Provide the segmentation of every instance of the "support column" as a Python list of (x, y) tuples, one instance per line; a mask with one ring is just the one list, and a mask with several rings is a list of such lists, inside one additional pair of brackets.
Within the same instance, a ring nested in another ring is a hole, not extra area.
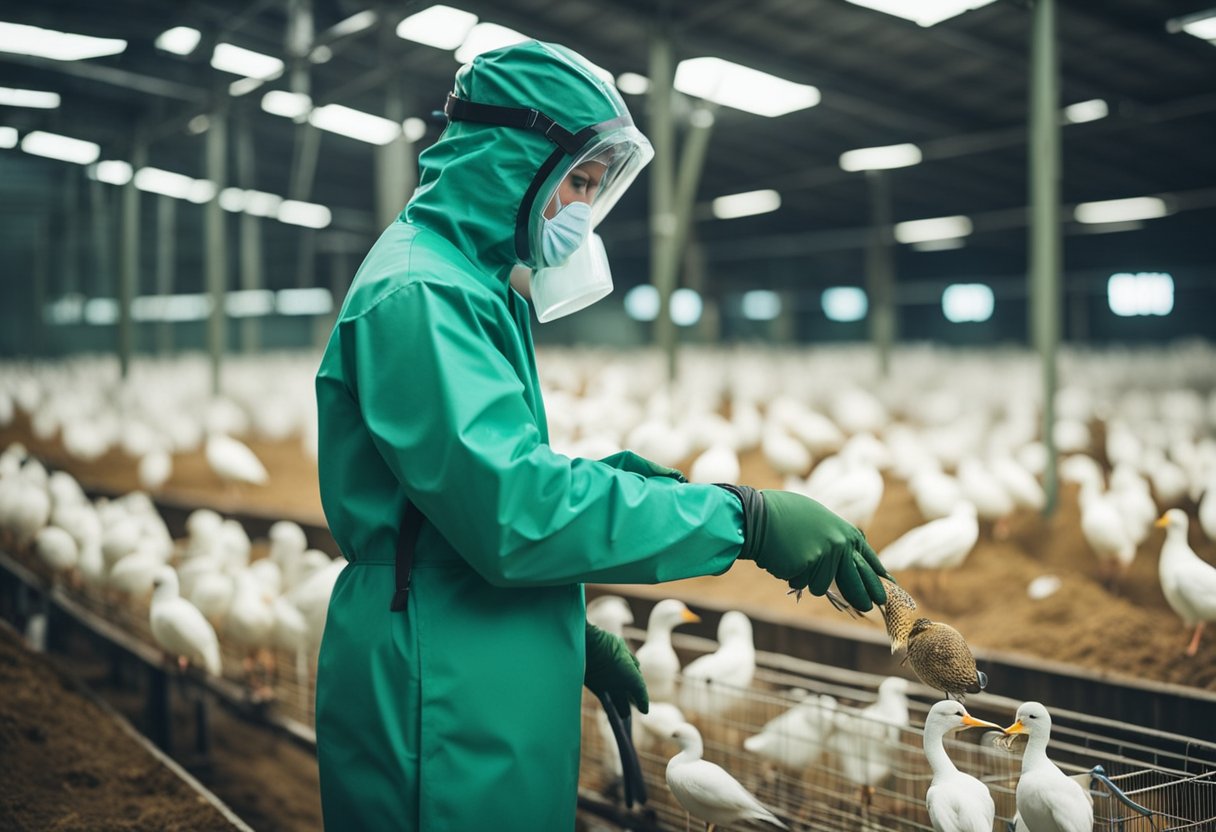
[(1061, 232), (1059, 217), (1060, 165), (1059, 89), (1055, 0), (1034, 0), (1031, 53), (1030, 172), (1031, 220), (1030, 253), (1030, 291), (1035, 346), (1041, 359), (1043, 408), (1042, 417), (1042, 438), (1047, 451), (1047, 464), (1045, 472), (1046, 516), (1055, 512), (1058, 496), (1057, 453), (1054, 440), (1055, 396), (1057, 385), (1057, 348), (1060, 334)]
[(651, 281), (658, 291), (660, 302), (655, 328), (659, 347), (666, 357), (669, 382), (674, 382), (676, 371), (676, 328), (670, 317), (670, 297), (675, 288), (676, 271), (667, 265), (672, 259), (670, 249), (674, 247), (677, 225), (674, 210), (674, 147), (675, 135), (672, 104), (674, 69), (673, 48), (669, 32), (663, 31), (652, 38), (650, 51), (649, 137), (654, 147), (654, 158), (650, 165)]
[[(129, 373), (135, 338), (131, 306), (139, 284), (140, 216), (140, 192), (135, 186), (134, 177), (124, 186), (123, 203), (123, 219), (118, 288), (118, 347), (121, 376), (125, 379)], [(140, 130), (136, 133), (131, 162), (133, 170), (137, 171), (146, 165), (147, 153), (147, 143)]]
[[(242, 290), (259, 290), (264, 287), (261, 228), (261, 219), (243, 211), (240, 216), (239, 284)], [(236, 172), (237, 186), (247, 190), (256, 188), (255, 149), (250, 118), (245, 117), (236, 126)], [(241, 350), (245, 353), (255, 353), (261, 346), (260, 327), (261, 319), (257, 316), (247, 316), (241, 320)]]
[(866, 280), (869, 299), (869, 334), (875, 349), (881, 378), (889, 378), (891, 350), (896, 336), (897, 322), (894, 293), (895, 272), (894, 257), (895, 253), (892, 225), (892, 203), (889, 178), (882, 170), (868, 170), (865, 175), (870, 192), (871, 210), (871, 225), (866, 255)]
[[(156, 293), (161, 296), (173, 295), (175, 283), (176, 253), (176, 199), (162, 195), (157, 197), (157, 233), (158, 237), (157, 254)], [(163, 356), (167, 356), (173, 349), (172, 323), (166, 320), (162, 320), (157, 323), (157, 351)]]
[(204, 259), (207, 291), (212, 303), (208, 331), (208, 343), (211, 366), (212, 393), (217, 396), (220, 391), (222, 357), (226, 346), (226, 321), (225, 298), (227, 287), (227, 245), (224, 214), (219, 203), (219, 193), (226, 185), (227, 135), (227, 114), (225, 105), (221, 104), (210, 116), (210, 126), (206, 135), (206, 176), (215, 186), (215, 194), (205, 207), (204, 227), (205, 239)]
[[(385, 227), (395, 221), (417, 184), (417, 169), (413, 143), (402, 130), (393, 142), (375, 147), (375, 206), (376, 218), (380, 227)], [(407, 102), (401, 77), (394, 77), (385, 84), (384, 116), (399, 124), (403, 123), (407, 114)], [(379, 33), (381, 56), (387, 61), (395, 42), (399, 42), (390, 26), (381, 25)]]

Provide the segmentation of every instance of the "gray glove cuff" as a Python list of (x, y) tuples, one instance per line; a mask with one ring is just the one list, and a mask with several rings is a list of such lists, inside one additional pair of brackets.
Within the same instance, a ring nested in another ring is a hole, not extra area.
[(726, 483), (714, 483), (718, 486), (734, 494), (740, 501), (743, 513), (743, 522), (744, 539), (739, 559), (754, 560), (754, 554), (762, 548), (764, 540), (765, 519), (766, 511), (762, 494), (752, 487)]

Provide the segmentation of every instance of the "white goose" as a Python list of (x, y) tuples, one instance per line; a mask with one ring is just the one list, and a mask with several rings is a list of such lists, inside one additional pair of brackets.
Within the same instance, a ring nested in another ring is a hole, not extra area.
[(153, 580), (153, 596), (149, 615), (152, 635), (159, 645), (176, 658), (183, 669), (189, 661), (200, 661), (211, 675), (220, 676), (222, 668), (218, 640), (214, 630), (199, 610), (179, 595), (176, 572), (170, 567), (164, 565), (157, 572)]
[(676, 696), (676, 682), (680, 669), (679, 659), (671, 643), (672, 630), (683, 623), (697, 623), (701, 618), (690, 611), (684, 603), (676, 599), (666, 599), (656, 604), (648, 619), (646, 640), (635, 653), (652, 701), (673, 702)]
[(898, 677), (889, 677), (879, 685), (877, 701), (858, 712), (836, 711), (835, 729), (829, 740), (829, 748), (837, 757), (841, 771), (847, 779), (861, 787), (863, 805), (868, 805), (873, 796), (874, 788), (891, 774), (894, 761), (893, 757), (898, 751), (900, 730), (907, 727), (910, 721), (907, 697), (908, 680)]
[(804, 693), (805, 698), (791, 706), (787, 711), (766, 723), (758, 734), (746, 738), (743, 744), (745, 749), (789, 770), (800, 773), (816, 761), (825, 749), (827, 740), (833, 730), (837, 703), (836, 699), (828, 695), (811, 696)]
[(703, 759), (703, 743), (697, 728), (686, 723), (673, 732), (673, 737), (679, 744), (682, 751), (670, 760), (666, 768), (666, 782), (674, 797), (689, 814), (705, 821), (707, 832), (711, 832), (716, 826), (750, 822), (765, 822), (783, 829), (789, 828), (723, 768)]
[(928, 813), (935, 832), (991, 832), (995, 814), (995, 805), (988, 787), (975, 777), (958, 770), (945, 751), (943, 740), (946, 734), (972, 727), (985, 727), (1000, 730), (1000, 726), (971, 717), (961, 703), (953, 700), (943, 700), (935, 704), (930, 710), (925, 722), (923, 738), (924, 752), (934, 775), (926, 795)]
[(1093, 825), (1093, 807), (1082, 786), (1068, 776), (1047, 757), (1047, 750), (1052, 722), (1047, 709), (1039, 702), (1026, 702), (1019, 707), (1014, 724), (1004, 730), (1009, 734), (1026, 733), (1029, 739), (1022, 761), (1021, 773), (1016, 790), (1016, 803), (1019, 816), (1028, 829), (1038, 832), (1091, 832)]
[(1159, 562), (1159, 577), (1163, 593), (1170, 606), (1188, 627), (1194, 624), (1195, 632), (1185, 652), (1189, 657), (1197, 653), (1201, 634), (1207, 622), (1216, 620), (1216, 568), (1198, 557), (1188, 544), (1189, 517), (1180, 509), (1169, 509), (1155, 525), (1166, 528), (1166, 535)]
[(713, 653), (699, 657), (688, 664), (684, 671), (679, 703), (684, 712), (710, 717), (721, 715), (741, 696), (741, 692), (750, 685), (756, 669), (755, 653), (751, 621), (742, 612), (728, 611), (721, 618), (718, 629), (719, 649)]
[(269, 479), (268, 472), (263, 464), (249, 447), (238, 440), (224, 434), (214, 433), (208, 437), (205, 449), (205, 456), (209, 466), (226, 483), (243, 483), (257, 485), (265, 485)]

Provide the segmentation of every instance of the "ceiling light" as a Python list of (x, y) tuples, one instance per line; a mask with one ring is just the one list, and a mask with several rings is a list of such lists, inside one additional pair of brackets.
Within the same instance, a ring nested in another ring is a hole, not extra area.
[(210, 63), (212, 67), (218, 70), (246, 77), (266, 80), (283, 72), (284, 64), (280, 59), (223, 42), (216, 43)]
[(18, 142), (18, 132), (15, 128), (7, 126), (0, 126), (0, 148), (12, 148), (16, 146)]
[(907, 244), (935, 240), (952, 239), (966, 236), (972, 233), (972, 222), (967, 216), (950, 216), (897, 223), (894, 227), (894, 236), (898, 242)]
[(1119, 273), (1111, 276), (1108, 281), (1108, 305), (1113, 313), (1121, 317), (1142, 316), (1164, 316), (1170, 314), (1174, 307), (1174, 281), (1169, 273)]
[(43, 131), (33, 131), (25, 135), (21, 141), (21, 149), (26, 153), (78, 164), (90, 164), (97, 160), (100, 153), (99, 144)]
[(965, 240), (962, 238), (947, 238), (943, 239), (928, 240), (912, 243), (911, 246), (912, 250), (919, 252), (933, 252), (959, 249), (965, 247)]
[(630, 289), (624, 296), (624, 306), (626, 314), (633, 320), (646, 322), (655, 320), (658, 315), (660, 304), (660, 297), (657, 288), (650, 284), (640, 284)]
[(245, 190), (244, 195), (244, 212), (253, 216), (262, 217), (275, 217), (284, 200), (281, 196), (255, 190)]
[(60, 95), (54, 92), (39, 91), (4, 87), (0, 87), (0, 106), (9, 106), (46, 109), (58, 108), (61, 102)]
[(743, 293), (741, 308), (743, 316), (748, 320), (761, 321), (775, 320), (781, 313), (782, 305), (781, 297), (775, 292), (767, 290), (754, 290)]
[(853, 4), (912, 21), (923, 27), (927, 27), (956, 16), (966, 11), (976, 9), (994, 2), (994, 0), (917, 0), (913, 3), (906, 0), (847, 0)]
[(716, 57), (700, 57), (680, 61), (675, 74), (674, 87), (682, 93), (755, 114), (773, 117), (817, 105), (820, 100), (820, 92), (815, 86), (800, 84)]
[(98, 163), (92, 171), (91, 176), (98, 181), (119, 186), (127, 184), (132, 179), (133, 173), (132, 166), (127, 162), (119, 160), (106, 160)]
[(181, 174), (150, 167), (144, 167), (134, 173), (134, 185), (139, 190), (185, 200), (191, 193), (195, 180), (191, 177)]
[(398, 37), (445, 50), (455, 50), (464, 42), (470, 31), (478, 21), (478, 17), (474, 14), (445, 5), (435, 5), (405, 18), (397, 25), (396, 32)]
[(277, 217), (281, 222), (317, 229), (324, 228), (330, 224), (332, 218), (330, 210), (322, 205), (294, 200), (284, 200), (279, 207)]
[(626, 72), (616, 77), (616, 86), (623, 93), (631, 95), (642, 95), (647, 93), (650, 86), (650, 82), (648, 78), (642, 75), (631, 72)]
[(1158, 197), (1138, 197), (1132, 198), (1082, 203), (1074, 208), (1074, 217), (1077, 222), (1086, 223), (1109, 223), (1158, 218), (1167, 214), (1165, 202)]
[(310, 53), (308, 57), (310, 62), (314, 64), (324, 64), (329, 62), (333, 57), (333, 52), (331, 48), (324, 44), (316, 46)]
[(1083, 123), (1098, 120), (1106, 117), (1110, 112), (1106, 101), (1102, 99), (1092, 99), (1073, 104), (1064, 108), (1063, 113), (1066, 123)]
[(310, 111), (308, 118), (309, 123), (319, 128), (362, 141), (378, 145), (385, 145), (396, 139), (402, 133), (402, 125), (398, 122), (335, 104), (329, 104)]
[(242, 212), (245, 208), (246, 202), (246, 194), (244, 190), (236, 187), (228, 187), (220, 191), (218, 199), (219, 204), (222, 209), (229, 212), (236, 213)]
[(273, 314), (275, 307), (275, 293), (270, 290), (237, 290), (227, 292), (224, 299), (225, 312), (230, 317), (238, 318), (245, 317), (258, 317)]
[(90, 298), (84, 303), (83, 316), (86, 323), (92, 325), (111, 325), (117, 323), (119, 318), (119, 305), (117, 300), (113, 298), (99, 298)]
[(155, 39), (156, 48), (175, 54), (183, 56), (189, 55), (196, 49), (201, 38), (201, 34), (198, 30), (184, 26), (178, 26), (164, 32)]
[(780, 195), (777, 191), (769, 189), (746, 192), (719, 197), (712, 200), (712, 210), (715, 217), (719, 219), (729, 219), (771, 212), (776, 210), (780, 207), (781, 201)]
[(410, 142), (415, 142), (424, 137), (427, 131), (427, 124), (425, 120), (417, 117), (410, 117), (403, 121), (402, 126), (406, 140)]
[(916, 165), (922, 161), (922, 154), (917, 144), (903, 143), (894, 145), (865, 148), (848, 151), (842, 154), (839, 159), (839, 166), (846, 171), (859, 171), (892, 169)]
[(235, 97), (240, 97), (249, 93), (261, 87), (266, 81), (265, 79), (250, 77), (245, 77), (232, 82), (229, 85), (228, 91), (230, 96)]
[(210, 122), (209, 117), (205, 114), (199, 114), (190, 119), (186, 127), (187, 132), (193, 135), (199, 135), (207, 131), (210, 126)]
[(335, 40), (351, 36), (364, 31), (374, 26), (378, 18), (377, 11), (370, 9), (356, 13), (335, 24), (328, 30), (327, 39)]
[(1182, 31), (1199, 38), (1207, 40), (1216, 46), (1216, 9), (1209, 9), (1169, 20), (1166, 24), (1167, 31), (1174, 33)]
[(312, 315), (327, 314), (332, 311), (333, 305), (332, 295), (328, 289), (321, 288), (280, 289), (276, 294), (276, 305), (278, 313), (282, 315)]
[(208, 319), (212, 308), (212, 300), (208, 294), (178, 294), (176, 295), (145, 295), (134, 298), (131, 305), (131, 316), (134, 321), (156, 321), (177, 322)]
[(489, 51), (521, 43), (532, 39), (519, 32), (497, 24), (484, 22), (476, 24), (469, 32), (461, 46), (456, 50), (455, 55), (456, 60), (463, 64), (472, 61), (476, 56)]
[(824, 290), (821, 295), (821, 306), (826, 317), (830, 320), (838, 322), (854, 322), (864, 319), (868, 311), (868, 297), (863, 289), (856, 287), (831, 287)]
[(263, 95), (261, 102), (261, 108), (268, 113), (288, 118), (299, 119), (306, 115), (311, 108), (312, 103), (309, 94), (291, 92), (280, 90), (272, 90)]
[(4, 22), (0, 22), (0, 52), (28, 55), (62, 61), (76, 61), (118, 54), (125, 50), (128, 41), (120, 39), (100, 38), (45, 29), (33, 26)]
[(944, 290), (941, 301), (944, 316), (952, 323), (975, 322), (982, 322), (991, 318), (994, 308), (994, 296), (990, 287), (983, 284), (952, 284)]
[(671, 320), (678, 326), (691, 326), (700, 321), (703, 309), (703, 302), (700, 294), (695, 290), (688, 288), (679, 288), (672, 292), (670, 299), (669, 312)]

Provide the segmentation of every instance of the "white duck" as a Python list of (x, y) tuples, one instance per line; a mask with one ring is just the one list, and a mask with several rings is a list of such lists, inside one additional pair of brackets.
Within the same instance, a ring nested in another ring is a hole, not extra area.
[(223, 434), (213, 433), (208, 438), (205, 448), (206, 460), (214, 472), (226, 483), (243, 483), (257, 485), (265, 485), (269, 479), (268, 472), (263, 464), (248, 446), (236, 439)]
[(766, 723), (758, 734), (746, 738), (743, 744), (745, 749), (778, 765), (799, 773), (814, 763), (825, 749), (827, 740), (833, 730), (837, 703), (836, 699), (828, 695), (811, 696), (804, 693), (805, 698), (791, 706), (787, 711)]
[(962, 500), (962, 493), (955, 478), (942, 472), (935, 462), (931, 465), (924, 464), (915, 471), (908, 482), (918, 509), (925, 520), (930, 521), (947, 517)]
[(995, 805), (988, 787), (978, 779), (957, 769), (945, 751), (943, 740), (946, 734), (972, 727), (984, 727), (1000, 730), (1000, 726), (971, 717), (961, 703), (953, 700), (944, 700), (936, 703), (930, 710), (924, 726), (923, 742), (924, 752), (934, 775), (926, 795), (928, 813), (935, 832), (992, 832), (995, 813)]
[(626, 600), (620, 596), (612, 595), (604, 595), (596, 598), (586, 604), (586, 618), (588, 622), (605, 631), (619, 637), (624, 637), (624, 627), (632, 624), (634, 620), (632, 612)]
[(1201, 527), (1210, 541), (1216, 542), (1216, 477), (1214, 481), (1208, 484), (1198, 508), (1198, 515)]
[(750, 822), (765, 822), (783, 829), (789, 828), (726, 771), (719, 766), (703, 759), (703, 744), (700, 734), (694, 726), (686, 723), (673, 732), (673, 737), (679, 744), (682, 751), (670, 760), (666, 768), (666, 782), (674, 797), (689, 814), (707, 822), (707, 832), (711, 832), (718, 825), (728, 825)]
[(138, 478), (142, 488), (152, 492), (159, 491), (169, 479), (172, 473), (172, 458), (166, 450), (156, 449), (148, 452), (141, 457), (138, 466)]
[(677, 706), (671, 703), (651, 700), (649, 712), (643, 714), (634, 708), (632, 723), (632, 738), (638, 753), (652, 751), (665, 742), (671, 740), (676, 729), (687, 721)]
[(200, 661), (211, 675), (220, 676), (222, 668), (218, 640), (214, 630), (200, 611), (179, 595), (177, 577), (173, 569), (163, 565), (157, 572), (153, 580), (154, 591), (149, 615), (152, 635), (159, 645), (176, 658), (183, 669), (189, 661)]
[(719, 649), (713, 653), (702, 656), (689, 663), (684, 671), (679, 703), (684, 712), (711, 717), (720, 715), (735, 702), (751, 683), (756, 667), (751, 620), (742, 612), (728, 611), (721, 618), (718, 629)]
[(851, 713), (840, 710), (836, 712), (834, 731), (829, 740), (829, 748), (837, 757), (841, 773), (849, 780), (862, 788), (862, 804), (867, 806), (873, 797), (874, 787), (890, 776), (899, 744), (900, 730), (907, 727), (910, 721), (907, 697), (908, 680), (898, 677), (889, 677), (879, 685), (877, 701), (858, 712)]
[(882, 499), (884, 491), (884, 481), (878, 469), (869, 463), (841, 455), (826, 459), (817, 466), (808, 479), (803, 493), (818, 501), (849, 522), (863, 529), (869, 525)]
[(1052, 722), (1047, 709), (1039, 702), (1026, 702), (1019, 707), (1014, 724), (1005, 729), (1007, 734), (1028, 734), (1028, 743), (1022, 759), (1021, 775), (1016, 788), (1016, 803), (1019, 816), (1028, 829), (1038, 832), (1090, 832), (1093, 827), (1093, 808), (1082, 786), (1068, 776), (1047, 757), (1047, 750)]
[(738, 481), (740, 477), (740, 463), (738, 455), (734, 448), (725, 444), (715, 444), (707, 449), (694, 460), (690, 468), (688, 477), (691, 482), (707, 484)]
[(1042, 510), (1046, 503), (1046, 496), (1043, 487), (1031, 473), (1011, 456), (997, 455), (990, 459), (989, 466), (993, 474), (1004, 487), (1018, 508), (1036, 511)]
[(672, 702), (676, 697), (676, 682), (680, 669), (680, 662), (671, 642), (672, 630), (683, 623), (698, 623), (701, 617), (690, 611), (684, 603), (676, 599), (666, 599), (656, 604), (648, 619), (646, 640), (635, 653), (652, 701)]
[(1155, 525), (1166, 528), (1166, 535), (1159, 562), (1159, 577), (1163, 593), (1170, 606), (1187, 626), (1195, 625), (1195, 632), (1185, 652), (1189, 657), (1197, 653), (1201, 634), (1206, 623), (1216, 619), (1216, 568), (1199, 558), (1187, 542), (1189, 518), (1181, 509), (1169, 509)]
[(975, 507), (965, 500), (957, 503), (949, 515), (940, 519), (934, 520), (910, 530), (884, 548), (878, 555), (887, 569), (897, 571), (910, 569), (950, 570), (960, 567), (978, 542), (979, 528)]
[(55, 526), (47, 526), (38, 531), (34, 540), (35, 549), (38, 555), (57, 577), (61, 573), (78, 565), (79, 545), (69, 532)]
[(798, 440), (788, 434), (782, 427), (769, 423), (764, 429), (761, 441), (761, 450), (766, 460), (779, 474), (800, 477), (806, 475), (811, 466), (812, 458), (808, 449)]
[(1136, 548), (1118, 504), (1109, 494), (1101, 491), (1101, 480), (1089, 475), (1081, 485), (1079, 496), (1081, 515), (1081, 527), (1084, 537), (1097, 557), (1108, 580), (1113, 580), (1125, 573), (1135, 556)]
[(995, 522), (994, 532), (998, 537), (1003, 535), (1003, 521), (1015, 510), (1015, 503), (1005, 486), (980, 460), (974, 457), (966, 457), (959, 464), (957, 474), (959, 486), (965, 499), (974, 504), (980, 519)]

